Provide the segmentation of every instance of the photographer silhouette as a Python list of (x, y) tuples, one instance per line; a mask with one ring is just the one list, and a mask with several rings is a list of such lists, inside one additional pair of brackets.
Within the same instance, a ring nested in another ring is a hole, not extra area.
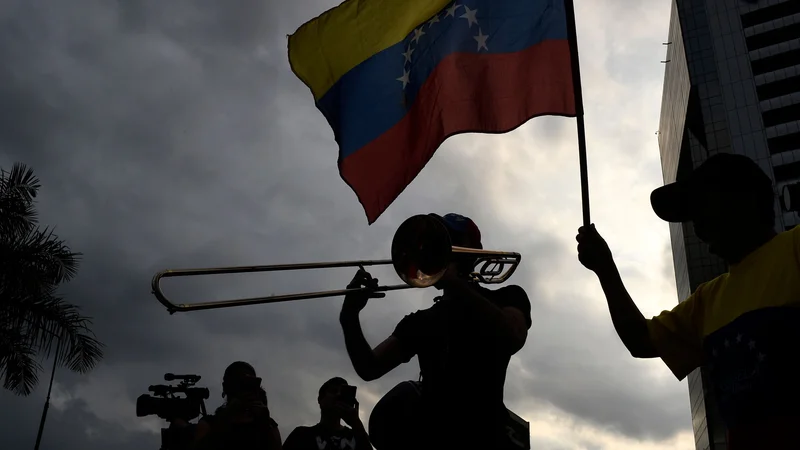
[[(373, 450), (368, 434), (358, 415), (359, 411), (355, 386), (350, 386), (342, 377), (335, 377), (325, 382), (320, 388), (318, 396), (321, 418), (318, 424), (311, 426), (301, 426), (294, 429), (289, 435), (284, 443), (284, 450)], [(346, 425), (342, 425), (343, 420)]]
[(256, 450), (281, 450), (281, 438), (277, 424), (270, 416), (266, 392), (261, 386), (262, 379), (256, 376), (255, 369), (247, 362), (237, 361), (228, 366), (223, 376), (223, 397), (227, 397), (227, 401), (215, 411), (214, 415), (206, 416), (198, 422), (195, 434), (195, 449), (200, 450)]

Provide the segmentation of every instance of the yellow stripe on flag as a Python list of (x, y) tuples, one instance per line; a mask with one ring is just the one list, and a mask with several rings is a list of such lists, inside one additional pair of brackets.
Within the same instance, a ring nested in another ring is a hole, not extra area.
[(294, 34), (289, 36), (289, 61), (293, 71), (311, 90), (316, 101), (320, 99), (342, 76), (370, 57), (401, 41), (416, 27), (443, 9), (451, 0), (347, 0), (340, 5), (302, 25)]

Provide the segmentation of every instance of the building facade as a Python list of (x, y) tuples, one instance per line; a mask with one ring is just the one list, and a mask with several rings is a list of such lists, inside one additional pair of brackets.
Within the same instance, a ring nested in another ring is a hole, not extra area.
[[(786, 192), (786, 187), (800, 184), (800, 0), (673, 0), (666, 49), (664, 86), (658, 137), (664, 181), (668, 183), (681, 179), (711, 155), (722, 152), (742, 154), (754, 159), (775, 182), (777, 193)], [(679, 302), (685, 299), (701, 284), (727, 271), (725, 263), (710, 253), (694, 234), (691, 224), (670, 224), (670, 231)], [(713, 396), (707, 387), (705, 369), (699, 368), (688, 377), (691, 411), (697, 450), (723, 450), (726, 445), (726, 430), (720, 419)], [(795, 212), (785, 211), (777, 194), (775, 203), (776, 227), (781, 231), (798, 225), (800, 218)]]

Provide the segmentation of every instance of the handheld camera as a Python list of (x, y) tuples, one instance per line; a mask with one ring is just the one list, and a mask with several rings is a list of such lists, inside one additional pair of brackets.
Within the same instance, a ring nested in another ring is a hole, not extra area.
[(356, 386), (344, 385), (339, 390), (338, 400), (350, 406), (355, 406), (357, 402), (356, 398), (356, 394), (357, 390)]

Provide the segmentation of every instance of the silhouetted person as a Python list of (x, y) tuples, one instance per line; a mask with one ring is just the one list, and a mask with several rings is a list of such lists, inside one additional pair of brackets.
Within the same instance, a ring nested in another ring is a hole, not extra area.
[(729, 450), (800, 448), (797, 432), (800, 421), (800, 385), (796, 382), (800, 377), (800, 228), (778, 234), (774, 229), (774, 193), (770, 178), (749, 158), (730, 154), (718, 154), (705, 161), (687, 179), (656, 189), (650, 200), (657, 215), (667, 222), (692, 222), (697, 236), (709, 246), (709, 250), (728, 262), (728, 272), (701, 285), (686, 299), (674, 308), (648, 320), (643, 317), (625, 288), (608, 246), (593, 226), (580, 229), (577, 239), (580, 262), (597, 274), (607, 298), (612, 320), (619, 337), (635, 358), (662, 358), (679, 380), (704, 364), (722, 416), (728, 428)]
[[(342, 378), (336, 377), (325, 382), (319, 389), (318, 400), (321, 416), (319, 424), (311, 426), (301, 426), (294, 429), (289, 435), (283, 445), (283, 450), (372, 450), (372, 446), (367, 432), (359, 417), (358, 402), (344, 397), (342, 388), (348, 386), (347, 382)], [(347, 426), (341, 425), (343, 420)]]
[(227, 399), (225, 403), (215, 411), (214, 415), (206, 416), (198, 422), (195, 439), (195, 448), (203, 450), (281, 450), (281, 438), (277, 424), (270, 416), (266, 392), (261, 386), (261, 378), (257, 377), (254, 368), (246, 362), (238, 361), (228, 366), (223, 376), (223, 397)]
[[(376, 407), (370, 419), (370, 431), (373, 444), (380, 450), (388, 448), (440, 449), (459, 448), (504, 449), (508, 444), (505, 429), (509, 416), (503, 401), (505, 376), (510, 357), (524, 346), (531, 323), (529, 299), (520, 286), (511, 285), (495, 290), (486, 289), (467, 277), (474, 269), (474, 259), (453, 261), (443, 278), (436, 286), (443, 294), (432, 307), (409, 314), (403, 318), (389, 337), (373, 349), (365, 339), (359, 321), (359, 313), (365, 306), (369, 298), (382, 297), (382, 293), (353, 294), (346, 297), (340, 315), (348, 353), (356, 373), (366, 381), (376, 380), (417, 355), (421, 371), (421, 398), (414, 400), (414, 387), (409, 383), (400, 385), (388, 393)], [(447, 228), (451, 236), (452, 245), (482, 249), (480, 231), (471, 219), (455, 214), (448, 214), (443, 217), (434, 214)], [(377, 281), (360, 269), (348, 287), (377, 286)]]

